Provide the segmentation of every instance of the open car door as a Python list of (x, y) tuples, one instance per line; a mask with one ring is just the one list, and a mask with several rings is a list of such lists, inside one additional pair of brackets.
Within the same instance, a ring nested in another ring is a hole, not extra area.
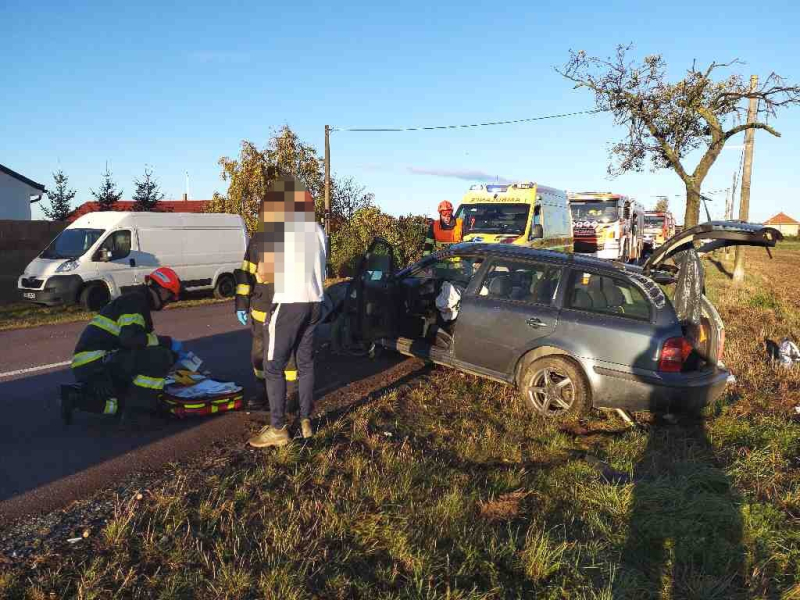
[(761, 246), (768, 249), (775, 246), (777, 242), (783, 239), (782, 234), (777, 229), (759, 224), (734, 221), (710, 221), (685, 230), (669, 239), (661, 246), (653, 252), (643, 266), (645, 275), (650, 275), (652, 271), (666, 270), (675, 271), (675, 267), (665, 266), (665, 261), (680, 252), (687, 249), (697, 241), (701, 245), (695, 249), (700, 254), (721, 248), (738, 245)]
[(374, 341), (383, 337), (391, 337), (395, 335), (396, 312), (394, 302), (395, 283), (392, 276), (395, 270), (393, 246), (384, 239), (379, 237), (374, 239), (360, 261), (353, 278), (349, 283), (344, 301), (342, 314), (338, 320), (337, 341), (343, 350), (357, 354), (368, 352)]

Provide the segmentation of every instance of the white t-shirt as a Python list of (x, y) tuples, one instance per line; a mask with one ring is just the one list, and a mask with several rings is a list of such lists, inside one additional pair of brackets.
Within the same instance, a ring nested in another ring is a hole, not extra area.
[(278, 304), (322, 302), (326, 267), (326, 238), (323, 230), (317, 222), (295, 221), (285, 223), (282, 254), (278, 248), (275, 249), (275, 291), (273, 303)]

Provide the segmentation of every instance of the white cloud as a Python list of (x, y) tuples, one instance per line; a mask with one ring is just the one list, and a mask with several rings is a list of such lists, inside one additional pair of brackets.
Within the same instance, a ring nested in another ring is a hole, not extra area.
[(512, 182), (514, 180), (501, 176), (492, 174), (476, 169), (444, 169), (409, 166), (407, 170), (413, 174), (439, 177), (452, 178), (476, 182), (495, 182), (503, 184)]

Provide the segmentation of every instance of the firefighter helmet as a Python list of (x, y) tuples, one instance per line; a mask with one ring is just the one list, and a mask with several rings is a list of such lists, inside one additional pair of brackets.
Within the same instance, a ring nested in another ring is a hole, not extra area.
[(180, 294), (181, 288), (181, 282), (175, 271), (168, 267), (160, 267), (144, 277), (147, 284), (151, 282), (171, 292), (175, 296), (176, 300)]
[(445, 211), (449, 211), (452, 212), (453, 210), (453, 205), (447, 200), (443, 200), (445, 201), (440, 202), (437, 209), (439, 213), (441, 213)]

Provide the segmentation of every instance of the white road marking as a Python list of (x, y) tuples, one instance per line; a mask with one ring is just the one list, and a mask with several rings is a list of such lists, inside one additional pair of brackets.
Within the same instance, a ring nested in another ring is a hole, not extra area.
[(33, 372), (44, 370), (52, 369), (69, 365), (71, 364), (71, 360), (57, 363), (54, 363), (32, 367), (1, 373), (0, 374), (0, 379)]

